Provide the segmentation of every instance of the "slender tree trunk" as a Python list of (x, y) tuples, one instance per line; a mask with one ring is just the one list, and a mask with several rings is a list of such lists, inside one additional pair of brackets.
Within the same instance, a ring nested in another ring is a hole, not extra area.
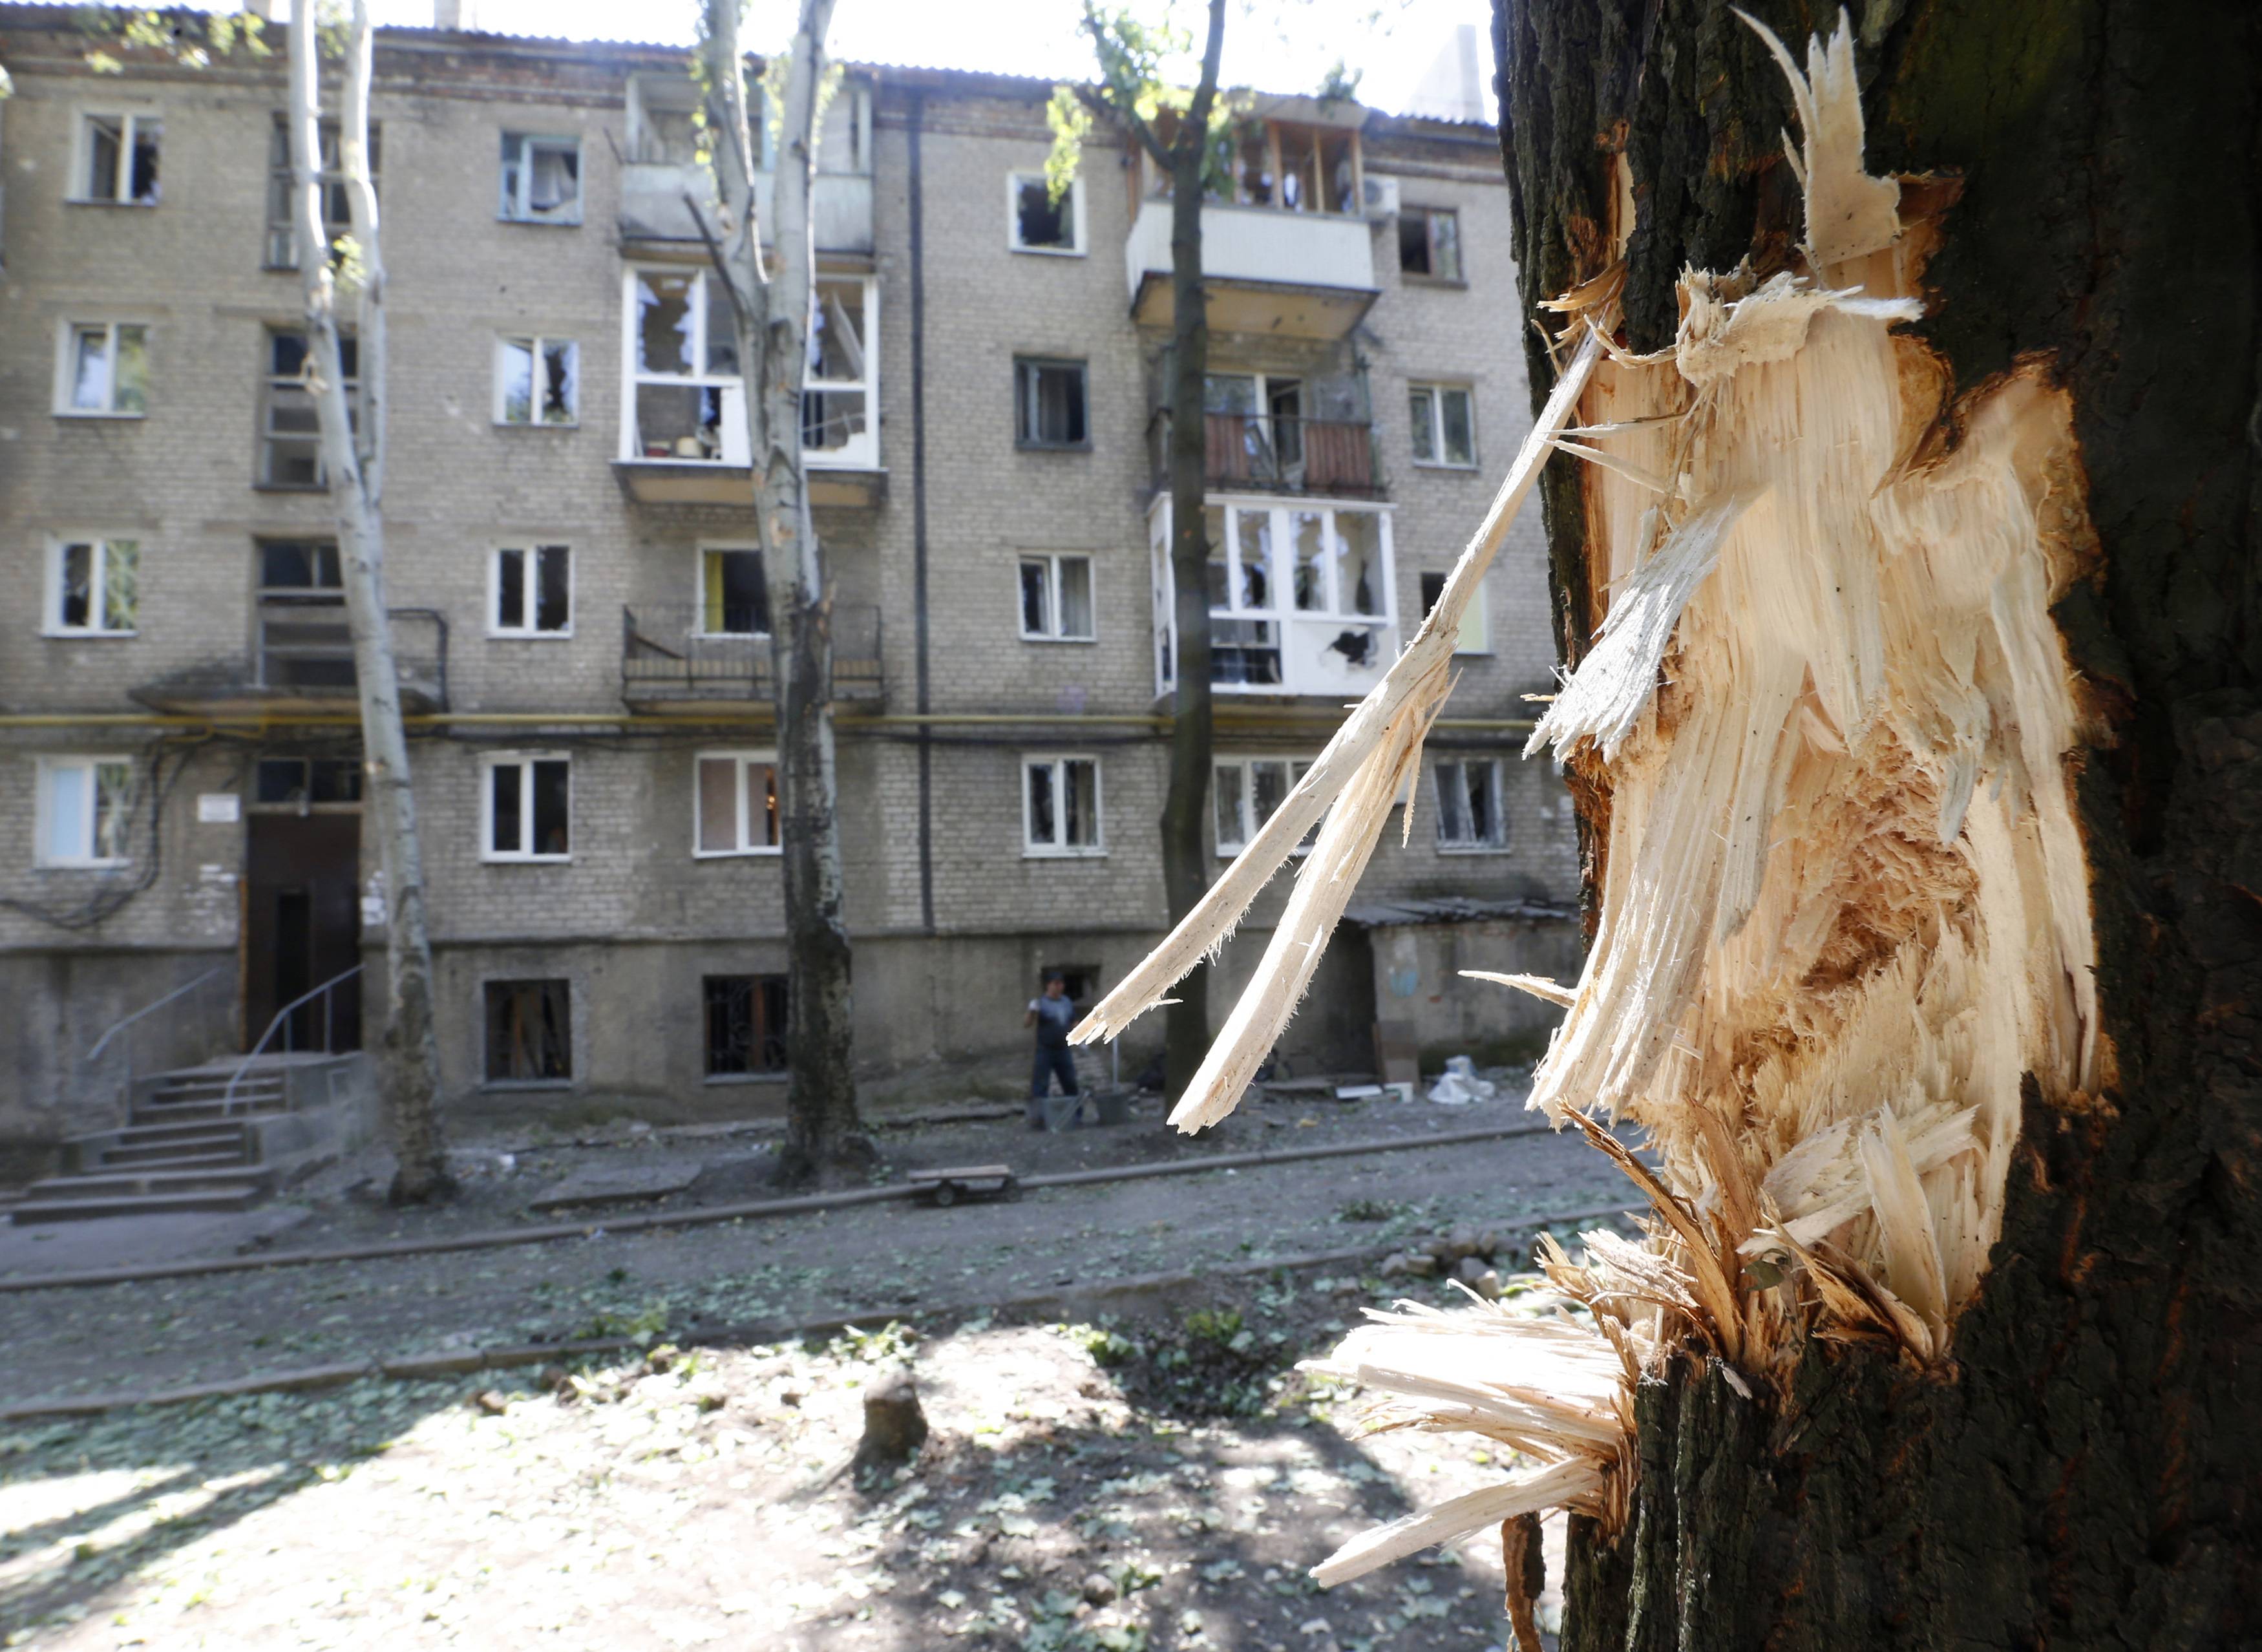
[[(1905, 1), (1855, 8), (1870, 173), (1956, 175), (1962, 195), (1941, 217), (1923, 336), (1963, 391), (1984, 391), (2022, 363), (2068, 396), (2101, 573), (2076, 583), (2051, 613), (2086, 702), (2068, 769), (2089, 882), (2101, 1030), (2117, 1064), (2092, 1095), (2049, 1098), (2029, 1072), (1996, 1243), (1944, 1363), (1923, 1366), (1877, 1343), (1809, 1342), (1782, 1392), (1746, 1386), (1717, 1360), (1676, 1360), (1640, 1384), (1631, 1497), (1615, 1530), (1574, 1519), (1566, 1652), (1774, 1648), (2231, 1648), (2262, 1637), (2262, 1072), (2254, 1042), (2262, 995), (2262, 630), (2256, 623), (2262, 509), (2262, 26), (2243, 8), (2159, 0)], [(1779, 267), (1801, 229), (1800, 184), (1782, 160), (1782, 132), (1798, 129), (1782, 74), (1724, 0), (1495, 0), (1503, 131), (1525, 311), (1625, 260), (1623, 342), (1638, 352), (1674, 345), (1679, 272)], [(1591, 541), (1597, 473), (1558, 464), (1546, 498), (1557, 620), (1567, 659), (1587, 652), (1603, 581)], [(1785, 0), (1746, 2), (1797, 52), (1830, 12)], [(1607, 829), (1608, 785), (1588, 773), (1580, 795), (1590, 845)], [(1533, 350), (1536, 398), (1551, 372)]]
[(753, 495), (770, 604), (776, 705), (782, 867), (789, 963), (788, 1131), (781, 1159), (781, 1179), (797, 1183), (866, 1167), (875, 1157), (857, 1111), (853, 1064), (852, 949), (845, 920), (832, 689), (832, 593), (806, 494), (800, 411), (815, 269), (810, 210), (818, 97), (825, 76), (825, 42), (832, 0), (803, 0), (792, 47), (774, 170), (774, 273), (764, 269), (754, 191), (755, 142), (744, 90), (738, 0), (706, 0), (702, 74), (718, 197), (724, 216), (717, 261), (734, 302), (753, 451)]
[[(1172, 505), (1171, 549), (1177, 645), (1169, 781), (1160, 826), (1166, 898), (1173, 927), (1199, 902), (1210, 882), (1204, 828), (1213, 772), (1214, 726), (1207, 527), (1206, 384), (1208, 342), (1200, 226), (1208, 128), (1221, 56), (1225, 0), (1210, 0), (1200, 79), (1171, 145), (1173, 342), (1170, 389), (1169, 475)], [(1211, 967), (1204, 962), (1185, 977), (1166, 1012), (1165, 1090), (1173, 1101), (1185, 1092), (1207, 1053), (1210, 1039), (1207, 993)]]
[(290, 137), (294, 175), (294, 225), (304, 294), (308, 350), (324, 465), (337, 511), (341, 572), (361, 711), (367, 816), (376, 828), (389, 909), (386, 958), (389, 1005), (379, 1078), (398, 1168), (389, 1194), (394, 1203), (428, 1203), (452, 1192), (438, 1115), (439, 1081), (429, 941), (414, 795), (384, 581), (383, 498), (387, 403), (385, 268), (367, 151), (373, 38), (365, 0), (355, 0), (349, 25), (339, 148), (353, 227), (360, 400), (357, 429), (346, 393), (336, 310), (336, 282), (323, 228), (321, 196), (318, 29), (294, 19), (289, 35)]

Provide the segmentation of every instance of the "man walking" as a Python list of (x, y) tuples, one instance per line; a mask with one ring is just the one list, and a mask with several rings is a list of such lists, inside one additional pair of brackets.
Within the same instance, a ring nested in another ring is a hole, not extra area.
[(1029, 1001), (1024, 1026), (1035, 1028), (1034, 1061), (1027, 1115), (1029, 1128), (1036, 1130), (1045, 1127), (1044, 1102), (1050, 1092), (1052, 1078), (1058, 1077), (1063, 1094), (1072, 1097), (1079, 1094), (1069, 1035), (1077, 1017), (1075, 1006), (1066, 994), (1064, 977), (1056, 971), (1046, 975), (1041, 996)]

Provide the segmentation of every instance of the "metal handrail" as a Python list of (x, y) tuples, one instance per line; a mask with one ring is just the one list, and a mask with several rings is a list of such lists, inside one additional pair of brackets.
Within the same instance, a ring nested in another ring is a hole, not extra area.
[[(220, 1101), (224, 1113), (232, 1107), (239, 1082), (252, 1064), (266, 1050), (267, 1045), (295, 1010), (318, 996), (325, 997), (323, 1048), (328, 1052), (333, 1029), (331, 1018), (334, 1001), (328, 996), (342, 983), (362, 973), (364, 966), (357, 964), (306, 992), (277, 1010), (262, 1036), (231, 1075)], [(290, 1044), (286, 1031), (286, 1052)]]
[[(218, 965), (112, 1024), (100, 1036), (83, 1058), (83, 1073), (90, 1087), (93, 1066), (113, 1039), (143, 1018), (199, 988), (211, 979), (229, 973), (232, 965)], [(130, 1122), (130, 1111), (135, 1077), (132, 1044), (128, 1042), (126, 1048), (126, 1068), (120, 1101), (122, 1122)]]

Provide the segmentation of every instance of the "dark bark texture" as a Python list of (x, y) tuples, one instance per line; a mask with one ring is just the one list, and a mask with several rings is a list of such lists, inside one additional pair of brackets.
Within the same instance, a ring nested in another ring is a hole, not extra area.
[[(2213, 1648), (2262, 1645), (2262, 640), (2256, 579), (2262, 522), (2262, 13), (2245, 4), (2143, 0), (1870, 0), (1855, 10), (1872, 171), (1957, 173), (1964, 187), (1927, 276), (1934, 312), (1920, 328), (1966, 387), (2037, 356), (2071, 393), (2104, 566), (2057, 615), (2107, 732), (2077, 757), (2100, 953), (2099, 985), (2119, 1076), (2095, 1107), (2072, 1114), (2030, 1099), (1987, 1282), (1956, 1331), (1951, 1366), (1924, 1373), (1872, 1351), (1817, 1344), (1784, 1403), (1742, 1398), (1718, 1369), (1684, 1362), (1643, 1387), (1632, 1513), (1615, 1539), (1574, 1522), (1565, 1652), (1764, 1648)], [(1504, 141), (1525, 307), (1601, 271), (1610, 256), (1610, 165), (1623, 154), (1633, 184), (1625, 338), (1641, 350), (1670, 342), (1680, 269), (1778, 262), (1801, 231), (1798, 191), (1780, 148), (1795, 119), (1781, 73), (1723, 0), (1495, 0)], [(1583, 653), (1593, 621), (1577, 476), (1559, 465), (1545, 490), (1560, 638), (1569, 660)], [(1758, 0), (1747, 8), (1793, 46), (1834, 24), (1836, 7)], [(1534, 346), (1535, 403), (1551, 376)]]

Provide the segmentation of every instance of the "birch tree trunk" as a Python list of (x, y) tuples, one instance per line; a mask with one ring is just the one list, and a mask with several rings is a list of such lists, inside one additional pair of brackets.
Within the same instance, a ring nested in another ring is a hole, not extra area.
[(342, 582), (353, 650), (363, 732), (366, 818), (375, 825), (389, 911), (385, 972), (389, 1002), (379, 1081), (397, 1166), (389, 1197), (399, 1205), (433, 1201), (452, 1192), (437, 1111), (439, 1077), (428, 919), (405, 728), (385, 596), (382, 511), (388, 407), (384, 267), (377, 204), (367, 161), (373, 38), (366, 0), (355, 0), (348, 28), (338, 153), (351, 215), (360, 394), (357, 429), (344, 385), (337, 311), (337, 279), (323, 226), (321, 191), (319, 26), (293, 18), (289, 32), (289, 127), (293, 173), (294, 230), (304, 296), (308, 357), (325, 472), (336, 508)]
[(845, 920), (832, 689), (832, 595), (806, 494), (800, 410), (815, 270), (810, 209), (817, 114), (832, 0), (803, 0), (792, 45), (774, 170), (774, 272), (765, 270), (754, 188), (757, 149), (745, 92), (738, 0), (705, 0), (702, 67), (709, 140), (723, 221), (712, 249), (733, 303), (753, 453), (753, 501), (769, 599), (776, 707), (782, 870), (790, 970), (788, 1120), (780, 1179), (795, 1184), (863, 1169), (876, 1157), (858, 1115), (853, 1065), (852, 949)]
[[(1949, 466), (1983, 441), (1970, 416), (2020, 375), (2069, 408), (2073, 457), (2044, 498), (2082, 539), (2085, 562), (2040, 627), (2069, 667), (2079, 715), (2064, 764), (2093, 948), (2098, 1081), (2070, 1089), (2019, 1072), (1996, 1237), (1941, 1362), (1876, 1338), (1810, 1338), (1779, 1387), (1742, 1381), (1721, 1358), (1676, 1357), (1640, 1381), (1623, 1519), (1573, 1518), (1566, 1652), (1776, 1648), (2232, 1648), (2262, 1635), (2262, 627), (2256, 623), (2262, 509), (2262, 32), (2239, 8), (2166, 0), (2040, 0), (2021, 6), (1891, 0), (1855, 9), (1869, 165), (1934, 239), (1917, 335), (1941, 364), (1941, 418), (1908, 435), (1910, 463)], [(1687, 333), (1683, 272), (1782, 268), (1803, 231), (1801, 187), (1782, 149), (1803, 120), (1765, 44), (1719, 0), (1495, 0), (1503, 136), (1525, 313), (1624, 263), (1623, 344), (1668, 353)], [(1557, 462), (1545, 492), (1556, 617), (1567, 662), (1588, 655), (1614, 581), (1600, 530), (1617, 509), (1608, 472)], [(1617, 772), (1574, 760), (1591, 888), (1622, 886), (1610, 835)], [(1746, 1), (1796, 52), (1832, 13), (1787, 0)], [(1826, 1020), (1846, 981), (1796, 981), (1790, 1007)], [(1553, 365), (1533, 347), (1535, 400)], [(1775, 1295), (1747, 1274), (1740, 1302)]]

